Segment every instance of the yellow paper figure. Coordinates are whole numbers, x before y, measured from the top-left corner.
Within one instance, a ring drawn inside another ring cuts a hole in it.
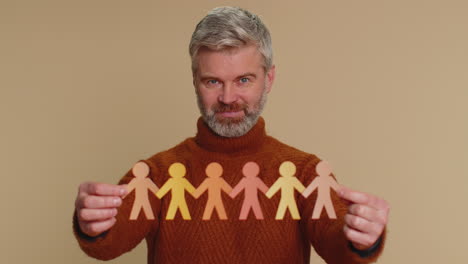
[[[314,208],[313,212],[312,219],[319,219],[324,206],[330,219],[336,219],[336,215],[331,198],[330,193],[330,188],[333,188],[336,192],[340,187],[333,177],[331,175],[331,168],[326,161],[320,161],[316,167],[316,171],[318,175],[305,190],[302,194],[306,198],[316,189],[318,189],[318,194],[316,202]]]
[[[157,193],[156,196],[161,199],[165,195],[171,190],[171,200],[168,211],[166,216],[166,220],[173,220],[175,216],[177,209],[179,209],[183,219],[186,220],[192,220],[185,200],[185,190],[191,194],[196,190],[190,183],[187,179],[183,178],[186,173],[186,169],[184,165],[180,163],[173,163],[168,170],[169,174],[172,178],[168,179],[166,182]]]
[[[232,198],[236,197],[240,192],[244,190],[245,199],[242,206],[240,215],[239,220],[246,220],[251,208],[257,220],[258,219],[264,219],[263,215],[258,198],[258,190],[264,193],[268,192],[268,188],[262,180],[258,176],[260,169],[257,163],[253,162],[247,162],[243,167],[242,173],[245,177],[236,185],[230,194]]]
[[[208,198],[206,206],[204,212],[203,216],[203,220],[209,220],[215,208],[217,212],[220,220],[226,220],[227,216],[223,204],[221,194],[221,190],[229,194],[232,190],[231,186],[223,179],[221,177],[223,170],[222,166],[219,163],[213,162],[207,166],[205,171],[208,178],[204,180],[201,184],[193,194],[194,198],[199,198],[204,192],[208,190]]]
[[[293,219],[297,220],[301,218],[300,217],[295,200],[294,195],[294,190],[298,190],[301,194],[305,188],[302,184],[294,175],[296,171],[296,167],[293,163],[289,161],[285,161],[280,165],[279,172],[281,176],[269,189],[266,194],[267,197],[270,198],[277,192],[281,189],[281,197],[277,212],[275,219],[283,219],[287,209],[288,209]]]
[[[158,188],[148,176],[150,172],[149,166],[144,162],[138,162],[132,167],[132,172],[135,178],[131,180],[127,186],[128,194],[135,189],[135,198],[131,213],[129,219],[132,220],[136,220],[142,208],[147,219],[153,220],[154,217],[148,197],[148,189],[155,194],[158,192]]]

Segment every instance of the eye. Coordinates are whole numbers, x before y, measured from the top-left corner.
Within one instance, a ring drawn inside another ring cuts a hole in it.
[[[246,83],[250,81],[247,77],[244,77],[239,80],[241,84],[242,83]]]
[[[207,79],[205,82],[205,86],[211,88],[215,88],[220,86],[221,84],[221,82],[219,80],[215,79]]]

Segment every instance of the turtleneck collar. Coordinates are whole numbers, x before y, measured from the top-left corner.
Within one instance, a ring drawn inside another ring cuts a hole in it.
[[[220,136],[213,132],[204,121],[202,117],[200,117],[197,122],[197,133],[195,137],[195,141],[200,147],[209,151],[216,152],[230,153],[237,152],[249,152],[254,150],[260,147],[263,143],[266,137],[265,124],[264,118],[260,117],[255,125],[245,135],[238,137],[229,138]]]

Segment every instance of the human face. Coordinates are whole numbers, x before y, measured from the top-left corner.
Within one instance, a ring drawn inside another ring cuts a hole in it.
[[[261,113],[266,102],[267,95],[270,91],[275,77],[275,67],[273,66],[266,73],[262,63],[264,59],[255,45],[249,45],[238,48],[231,48],[219,51],[211,50],[207,48],[203,48],[198,51],[197,60],[198,65],[197,70],[194,74],[194,85],[196,90],[198,106],[205,121],[212,130],[220,136],[229,137],[236,137],[241,136],[248,132],[256,123]]]

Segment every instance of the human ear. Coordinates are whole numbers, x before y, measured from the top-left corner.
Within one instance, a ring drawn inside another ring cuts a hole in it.
[[[275,69],[275,65],[272,65],[270,69],[268,71],[266,75],[266,88],[268,94],[270,92],[275,79],[275,73],[276,75]]]

